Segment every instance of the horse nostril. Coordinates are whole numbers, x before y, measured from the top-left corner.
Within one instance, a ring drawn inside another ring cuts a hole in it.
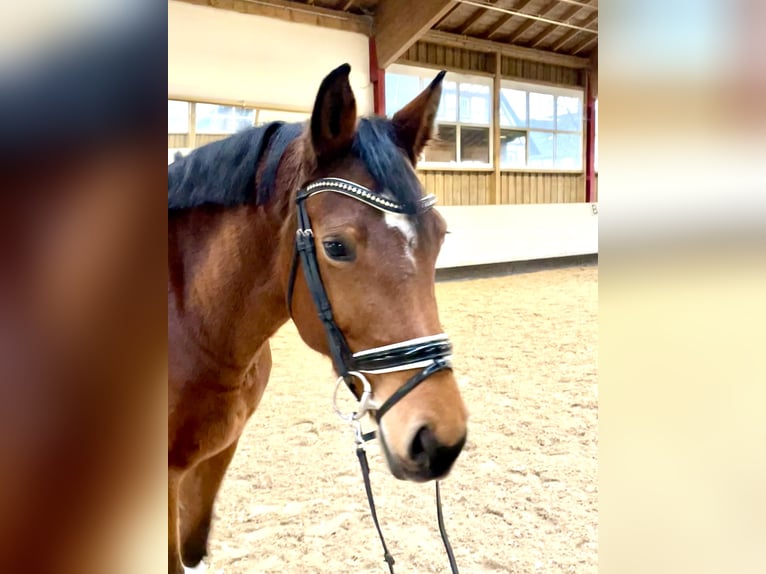
[[[433,434],[427,426],[422,426],[416,433],[410,446],[409,453],[412,460],[416,462],[419,466],[428,467],[431,454],[434,450],[437,443]]]
[[[423,426],[416,432],[409,449],[410,458],[431,478],[439,477],[447,473],[461,451],[465,443],[465,436],[453,446],[445,446],[440,443],[434,434],[427,426]]]

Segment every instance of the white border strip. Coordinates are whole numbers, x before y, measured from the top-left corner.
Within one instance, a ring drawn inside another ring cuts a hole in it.
[[[363,357],[373,353],[401,348],[416,344],[439,341],[449,340],[448,334],[443,333],[433,335],[425,336],[383,346],[365,350],[353,354],[354,359],[355,358]]]

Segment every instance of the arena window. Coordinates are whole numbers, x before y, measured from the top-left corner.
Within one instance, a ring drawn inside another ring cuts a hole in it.
[[[190,105],[188,101],[168,100],[168,134],[185,134],[189,132],[189,115]]]
[[[491,168],[492,145],[492,78],[447,73],[443,85],[442,95],[436,119],[439,137],[424,149],[419,167],[436,167]],[[437,71],[409,66],[395,65],[388,68],[386,75],[386,111],[389,118],[427,87]]]
[[[503,169],[544,169],[568,171],[583,170],[583,92],[578,90],[502,80],[500,94],[500,162]]]
[[[255,117],[255,110],[251,108],[203,103],[195,103],[196,111],[196,132],[200,134],[231,134],[254,125]]]
[[[256,125],[262,125],[274,121],[282,121],[290,123],[304,122],[310,120],[310,113],[306,112],[280,111],[282,110],[265,109],[257,108]]]
[[[243,106],[236,106],[206,102],[196,102],[177,99],[168,99],[168,154],[169,162],[173,161],[176,152],[181,151],[183,155],[195,148],[208,143],[219,140],[248,127],[262,125],[273,121],[296,122],[304,122],[309,119],[310,113],[306,111],[280,110],[269,107]]]

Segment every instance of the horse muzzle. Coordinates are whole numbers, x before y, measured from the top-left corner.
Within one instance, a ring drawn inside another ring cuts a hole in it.
[[[442,444],[428,426],[422,426],[415,433],[410,442],[408,450],[408,458],[404,460],[392,453],[386,443],[385,436],[381,437],[381,442],[390,470],[395,478],[415,482],[426,482],[430,480],[440,480],[448,475],[465,444],[467,435],[465,433],[455,444],[449,445]]]

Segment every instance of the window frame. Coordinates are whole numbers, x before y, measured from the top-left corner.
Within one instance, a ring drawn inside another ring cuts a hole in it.
[[[586,159],[585,154],[586,137],[585,114],[585,89],[576,87],[557,86],[545,83],[530,82],[501,78],[500,89],[510,89],[526,92],[526,117],[524,126],[516,126],[502,125],[502,114],[497,118],[500,130],[524,131],[526,135],[525,166],[521,167],[506,165],[500,160],[499,170],[503,172],[526,172],[576,174],[583,174],[585,170]],[[529,92],[554,95],[553,129],[539,128],[530,128]],[[553,138],[553,165],[549,167],[535,167],[529,166],[529,154],[530,132],[540,132],[552,134]],[[580,136],[580,159],[581,165],[578,169],[556,167],[557,153],[557,134],[574,134]],[[578,98],[580,102],[580,130],[558,129],[558,96],[573,97]]]
[[[443,81],[455,82],[456,86],[456,121],[436,121],[437,131],[439,125],[451,126],[455,127],[455,156],[459,159],[455,162],[444,162],[428,161],[424,159],[424,153],[420,156],[417,166],[417,170],[458,171],[494,171],[494,128],[493,124],[494,104],[494,79],[493,75],[471,74],[447,71]],[[481,85],[489,87],[489,119],[487,124],[460,121],[460,83]],[[461,154],[461,126],[487,129],[489,134],[489,141],[488,162],[465,162],[460,160]],[[432,81],[438,71],[431,68],[399,64],[393,64],[386,69],[386,77],[392,74],[414,76],[420,78],[420,85],[419,94]],[[394,113],[386,109],[386,115],[391,118]]]
[[[224,100],[190,98],[188,97],[168,95],[168,101],[185,103],[188,107],[187,132],[177,132],[168,130],[168,137],[180,136],[184,137],[184,145],[178,148],[170,144],[168,149],[184,149],[192,150],[210,142],[204,141],[200,142],[199,138],[207,139],[211,138],[222,139],[238,132],[202,131],[197,130],[197,104],[233,107],[244,109],[254,113],[253,118],[253,123],[246,127],[256,127],[261,124],[262,112],[272,116],[282,114],[293,116],[286,120],[275,116],[267,121],[285,121],[289,123],[295,123],[301,120],[297,116],[303,116],[303,122],[310,120],[311,111],[294,108],[284,108],[272,105],[262,105],[243,102],[235,102]]]
[[[168,105],[170,108],[170,103],[173,102],[183,104],[185,104],[186,108],[186,112],[185,129],[182,131],[171,131],[168,125],[168,135],[187,135],[190,133],[192,125],[192,115],[191,111],[194,104],[188,100],[173,98],[168,97]]]
[[[251,127],[255,125],[257,120],[258,112],[257,108],[242,105],[232,104],[225,104],[206,102],[194,102],[195,110],[195,134],[206,136],[214,136],[223,135],[228,136],[237,133],[241,128],[233,131],[219,130],[212,128],[200,128],[199,124],[202,119],[199,114],[198,105],[225,108],[231,108],[234,110],[243,110],[252,114],[252,121],[248,124],[241,123],[246,127]],[[243,115],[239,116],[233,114],[229,116],[221,116],[221,114],[216,114],[209,117],[225,117],[230,120],[234,120],[239,117],[244,119],[248,116]]]

